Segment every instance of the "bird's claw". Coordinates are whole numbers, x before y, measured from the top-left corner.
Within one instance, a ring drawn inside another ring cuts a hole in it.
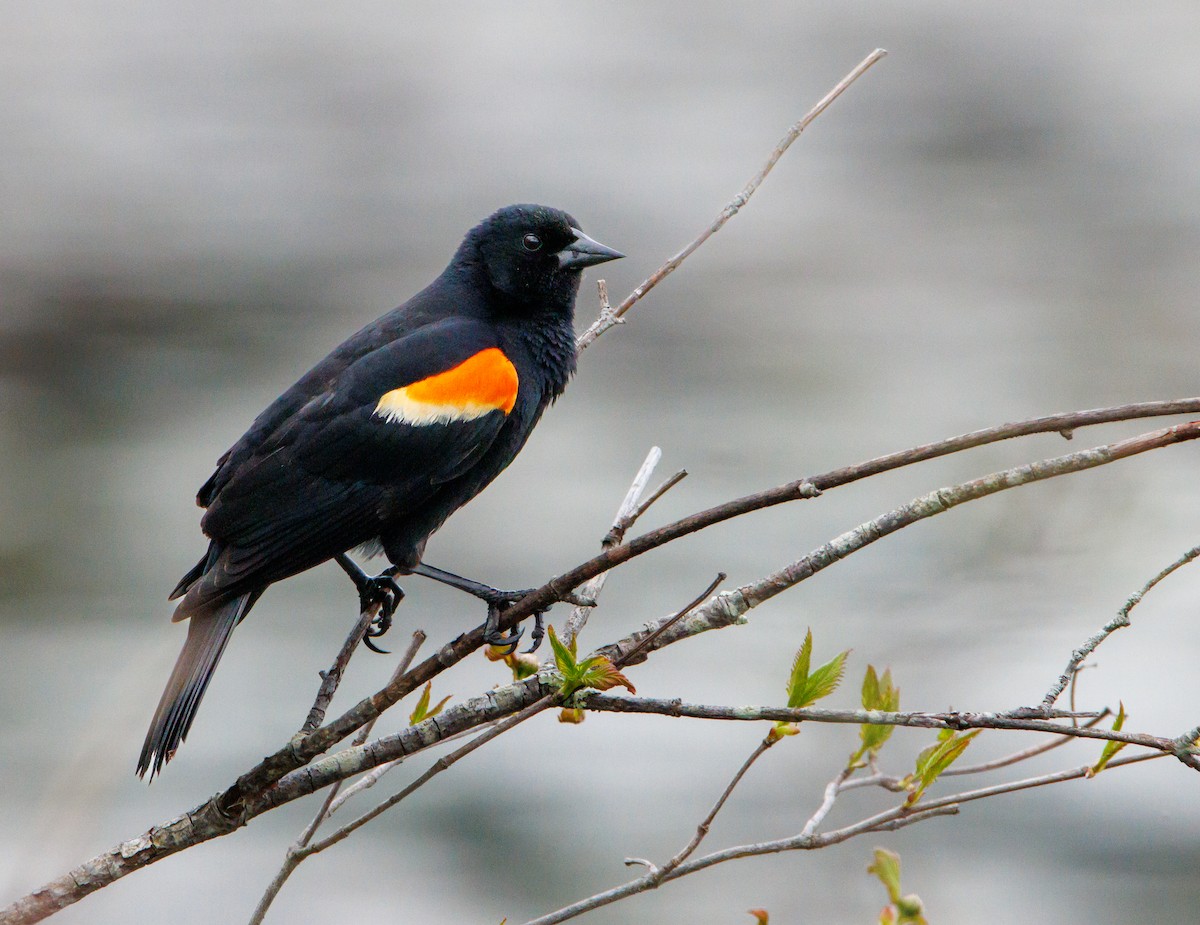
[[[517,651],[517,647],[524,633],[524,627],[517,626],[507,633],[502,632],[499,628],[500,608],[495,605],[490,605],[483,635],[484,641],[489,645],[506,648],[504,655],[512,655]],[[543,616],[544,610],[532,614],[534,625],[531,635],[531,645],[524,653],[533,653],[539,648],[545,634]]]
[[[483,638],[486,643],[493,646],[508,648],[504,655],[509,655],[515,652],[524,631],[519,625],[506,634],[499,629],[499,618],[501,609],[498,603],[489,603],[487,619],[484,626]]]
[[[369,579],[360,586],[359,590],[361,611],[365,611],[373,606],[378,606],[379,612],[369,625],[363,636],[363,643],[370,650],[380,654],[390,654],[389,650],[385,650],[374,644],[371,640],[386,634],[391,627],[393,615],[399,603],[404,598],[404,593],[391,574],[385,572]]]
[[[533,614],[534,626],[531,636],[531,646],[524,651],[527,654],[536,652],[544,638],[543,611],[540,611]]]
[[[373,643],[372,639],[383,635],[391,628],[392,620],[390,616],[384,616],[382,612],[368,626],[362,640],[364,645],[370,650],[379,654],[391,654],[390,650],[386,650]]]

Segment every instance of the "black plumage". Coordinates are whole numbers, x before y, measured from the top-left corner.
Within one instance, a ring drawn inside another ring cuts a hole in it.
[[[205,511],[200,525],[211,541],[207,553],[180,581],[171,598],[180,598],[173,620],[190,620],[187,640],[158,706],[139,759],[138,774],[158,773],[186,736],[204,692],[232,632],[268,586],[363,545],[382,549],[399,575],[419,567],[428,537],[456,510],[485,488],[517,455],[546,407],[562,392],[575,367],[573,310],[583,268],[622,255],[586,237],[570,214],[538,205],[516,205],[500,210],[469,232],[442,274],[428,288],[347,339],[267,408],[222,459],[196,498]]]

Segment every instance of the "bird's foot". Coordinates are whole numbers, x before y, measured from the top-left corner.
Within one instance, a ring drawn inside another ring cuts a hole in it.
[[[495,597],[488,600],[488,614],[484,629],[484,641],[490,645],[508,648],[506,655],[513,654],[524,632],[523,627],[517,626],[506,634],[499,629],[499,617],[504,608],[528,595],[533,589],[518,591],[500,591],[493,589]],[[534,626],[531,636],[531,646],[524,652],[531,653],[536,651],[543,640],[545,631],[543,617],[545,610],[533,613]]]
[[[391,654],[373,643],[373,639],[383,636],[391,628],[393,615],[399,603],[404,598],[404,593],[395,580],[393,572],[389,570],[375,576],[367,578],[359,585],[360,613],[377,606],[379,611],[364,633],[363,642],[370,650],[382,654]]]

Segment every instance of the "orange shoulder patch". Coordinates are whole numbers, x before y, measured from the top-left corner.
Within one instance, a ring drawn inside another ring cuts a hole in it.
[[[508,414],[515,404],[519,382],[516,368],[500,349],[492,347],[481,351],[449,370],[385,393],[378,402],[375,413],[389,420],[417,425],[474,419],[496,410]]]

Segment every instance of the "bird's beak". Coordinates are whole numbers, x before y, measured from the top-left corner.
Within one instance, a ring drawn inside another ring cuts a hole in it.
[[[580,269],[623,257],[625,255],[592,239],[577,229],[572,229],[574,233],[574,240],[560,251],[558,256],[560,269]]]

